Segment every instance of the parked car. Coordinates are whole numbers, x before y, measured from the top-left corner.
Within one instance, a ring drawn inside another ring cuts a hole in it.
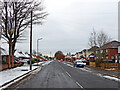
[[[63,62],[62,58],[60,61]]]
[[[15,59],[14,62],[14,64],[20,64],[19,60]]]
[[[22,64],[27,63],[28,60],[19,60]]]
[[[84,62],[80,60],[76,60],[74,63],[74,67],[83,67],[87,64],[85,63]]]
[[[15,59],[14,62],[14,64],[18,64],[23,65],[25,63],[20,61],[20,60]]]

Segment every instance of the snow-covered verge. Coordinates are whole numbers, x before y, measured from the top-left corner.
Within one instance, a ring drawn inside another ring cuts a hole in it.
[[[27,66],[23,66],[14,68],[12,69],[8,69],[4,71],[1,71],[0,74],[0,86],[18,77],[24,74],[29,72],[30,70],[29,71],[30,66],[28,64]],[[32,66],[32,70],[38,68],[38,66]]]

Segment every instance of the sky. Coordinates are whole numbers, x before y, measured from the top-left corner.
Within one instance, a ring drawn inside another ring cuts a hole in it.
[[[88,41],[90,34],[93,30],[93,28],[98,32],[102,30],[103,31],[107,34],[111,36],[113,39],[114,40],[118,40],[118,1],[120,0],[43,0],[43,4],[47,11],[49,15],[47,17],[43,25],[34,25],[33,28],[33,50],[37,50],[37,39],[42,38],[44,39],[40,40],[39,41],[39,45],[38,50],[44,55],[49,55],[51,51],[53,57],[55,52],[60,50],[61,51],[65,54],[69,52],[73,53],[74,55],[76,52],[80,52],[81,50],[89,48]],[[24,33],[26,40],[21,43],[17,43],[16,49],[19,51],[28,52],[29,52],[29,29],[26,29],[25,33]],[[2,46],[7,49],[8,49],[8,46],[4,43],[2,43]]]

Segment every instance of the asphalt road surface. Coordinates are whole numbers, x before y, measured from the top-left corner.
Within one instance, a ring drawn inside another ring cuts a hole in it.
[[[86,72],[76,68],[72,67],[70,67],[66,65],[61,62],[55,61],[54,61],[49,64],[41,68],[43,69],[32,78],[18,85],[17,88],[83,88],[81,89],[88,88],[118,88],[118,82],[106,79],[93,74],[89,72]]]

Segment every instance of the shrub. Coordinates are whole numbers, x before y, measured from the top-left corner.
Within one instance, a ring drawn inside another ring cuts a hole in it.
[[[32,62],[31,63],[34,64],[36,60],[37,59],[32,59]],[[30,61],[29,59],[28,64],[30,64]]]

